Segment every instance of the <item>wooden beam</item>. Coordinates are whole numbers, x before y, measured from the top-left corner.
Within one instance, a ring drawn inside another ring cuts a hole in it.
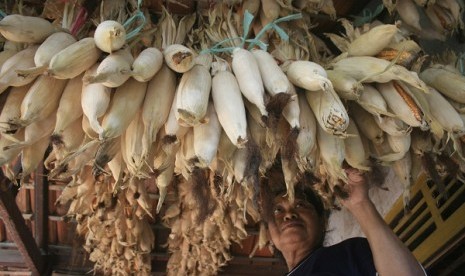
[[[42,162],[36,170],[34,174],[34,182],[35,186],[34,193],[34,202],[35,206],[34,219],[35,240],[38,247],[47,251],[48,235],[48,216],[47,218],[48,210],[48,182],[44,178],[44,169],[43,162]]]
[[[32,272],[32,275],[42,275],[44,266],[42,254],[36,244],[33,237],[24,220],[20,211],[15,202],[15,200],[8,188],[7,189],[9,181],[0,170],[0,217],[2,218],[10,237],[15,243],[24,260],[24,262]]]

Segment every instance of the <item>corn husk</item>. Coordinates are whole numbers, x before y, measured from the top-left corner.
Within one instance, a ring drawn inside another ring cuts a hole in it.
[[[99,23],[96,28],[94,34],[94,38],[96,46],[101,50],[107,53],[111,53],[120,49],[121,49],[126,42],[126,31],[122,24],[116,21],[112,20],[106,20]]]
[[[150,47],[145,49],[141,52],[139,54],[134,60],[132,64],[132,69],[131,73],[132,77],[141,82],[148,81],[153,78],[158,71],[162,68],[163,62],[163,55],[159,49],[152,47]]]
[[[55,27],[47,20],[43,18],[39,17],[30,16],[26,16],[18,14],[11,14],[4,17],[0,22],[0,34],[8,40],[16,42],[27,43],[41,43],[55,31]]]

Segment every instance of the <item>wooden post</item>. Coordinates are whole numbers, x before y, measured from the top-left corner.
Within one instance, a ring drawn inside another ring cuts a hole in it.
[[[42,275],[44,267],[43,258],[41,253],[35,242],[33,237],[24,220],[20,211],[15,202],[14,198],[8,188],[7,184],[9,181],[0,170],[0,215],[11,238],[15,243],[19,251],[23,257],[25,263],[32,272],[32,275]]]

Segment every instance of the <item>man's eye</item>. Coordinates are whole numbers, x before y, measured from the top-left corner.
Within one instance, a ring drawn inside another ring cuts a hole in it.
[[[280,214],[282,212],[282,208],[278,207],[276,207],[273,212],[274,212],[275,215]]]

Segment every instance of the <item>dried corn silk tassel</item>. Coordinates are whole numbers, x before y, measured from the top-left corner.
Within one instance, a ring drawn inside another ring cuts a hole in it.
[[[102,141],[99,145],[95,156],[95,160],[94,160],[92,173],[96,178],[100,175],[105,172],[105,167],[108,162],[112,160],[121,149],[121,138],[120,136],[112,138]]]
[[[324,130],[331,134],[343,137],[346,135],[346,130],[349,123],[349,118],[345,107],[338,96],[332,88],[326,91],[305,91],[306,98],[311,108],[314,113],[318,123]]]
[[[198,212],[195,221],[198,224],[202,224],[212,213],[215,207],[214,205],[214,201],[211,200],[211,195],[210,190],[208,184],[208,171],[204,168],[200,168],[196,167],[192,170],[190,181],[191,191],[194,201],[194,205]]]
[[[12,145],[13,145],[17,142],[23,140],[24,138],[25,129],[24,128],[20,129],[15,133],[10,135],[6,135],[2,134],[0,138],[0,165],[2,166],[14,160],[20,153],[22,149],[20,147],[14,148],[7,148]]]
[[[295,191],[294,186],[298,183],[299,179],[299,169],[296,161],[292,158],[286,158],[282,156],[281,155],[282,173],[283,171],[284,180],[286,187],[286,192],[285,197],[286,195],[289,201],[290,202],[294,202],[295,196]]]

